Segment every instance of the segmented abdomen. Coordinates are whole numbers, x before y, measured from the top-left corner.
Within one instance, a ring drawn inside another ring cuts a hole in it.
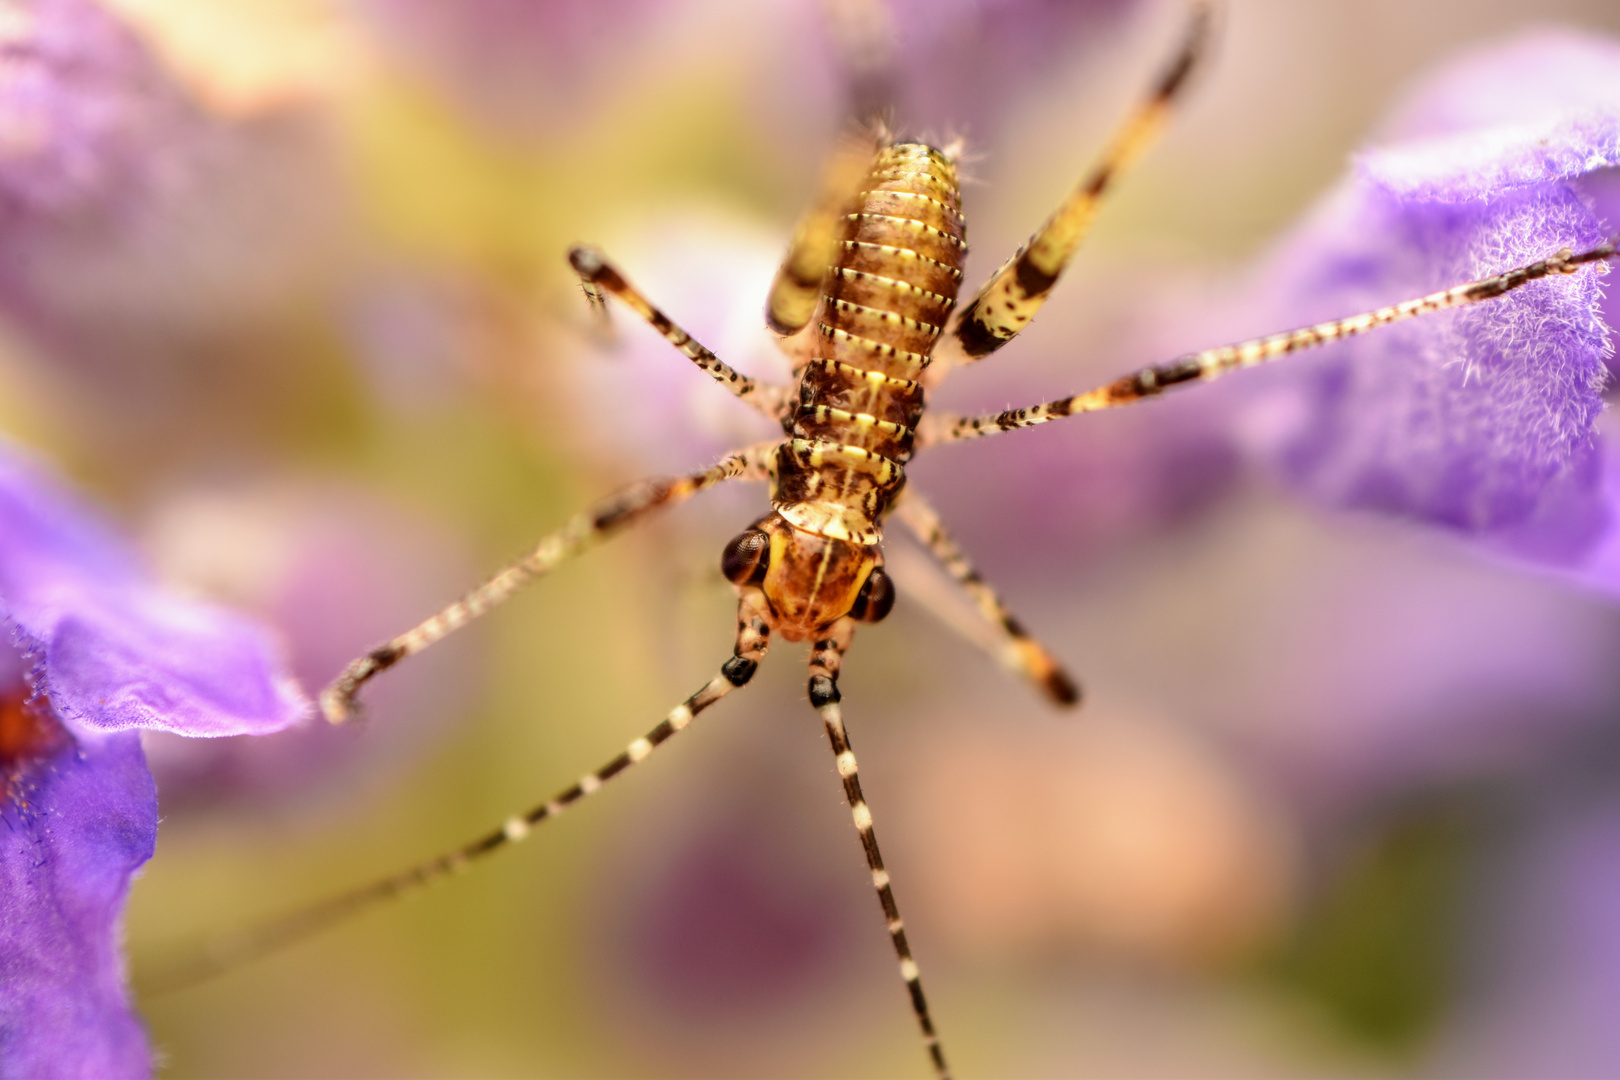
[[[897,144],[879,152],[848,218],[813,321],[814,349],[801,377],[799,406],[792,420],[792,438],[779,450],[773,504],[791,523],[812,532],[865,544],[877,543],[881,517],[905,478],[900,464],[909,457],[914,430],[923,409],[923,391],[918,378],[956,300],[962,277],[965,229],[954,165],[939,151],[923,144]]]

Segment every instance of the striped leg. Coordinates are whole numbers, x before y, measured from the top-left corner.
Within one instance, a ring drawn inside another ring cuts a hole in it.
[[[1044,646],[1029,635],[949,534],[936,511],[913,487],[904,492],[894,512],[972,598],[986,622],[996,629],[999,647],[994,652],[995,658],[1010,671],[1030,681],[1056,705],[1074,706],[1081,700],[1079,687]]]
[[[713,467],[682,477],[645,480],[628,487],[582,511],[546,537],[524,558],[496,574],[484,584],[421,623],[352,662],[320,695],[321,710],[330,723],[343,723],[354,715],[356,694],[365,683],[402,660],[424,650],[506,600],[523,585],[551,571],[555,566],[643,519],[649,512],[679,503],[720,482],[736,479],[764,480],[777,443],[765,443],[729,454]]]
[[[862,181],[884,139],[876,130],[842,138],[827,166],[819,195],[799,220],[787,253],[772,283],[765,310],[768,327],[779,336],[792,337],[808,325],[820,300],[823,281]]]
[[[1367,332],[1381,326],[1453,308],[1494,299],[1528,283],[1551,275],[1575,273],[1583,265],[1614,258],[1620,239],[1618,235],[1587,251],[1574,253],[1567,248],[1546,259],[1510,271],[1358,315],[1189,354],[1168,363],[1145,368],[1088,392],[1034,406],[972,417],[944,415],[925,418],[917,435],[917,447],[964,440],[1050,422],[1070,415],[1135,403],[1181,384],[1212,379],[1231,370],[1256,366],[1303,350]]]
[[[607,294],[593,281],[581,274],[580,280],[581,290],[585,297],[590,311],[590,332],[599,345],[610,347],[616,345],[617,341],[607,303]]]
[[[624,302],[701,369],[741,400],[773,420],[781,421],[792,393],[788,388],[760,383],[739,373],[694,339],[656,307],[594,248],[578,245],[570,249],[569,258],[586,289],[593,306],[603,292],[611,294]]]
[[[214,941],[197,955],[141,981],[142,992],[157,993],[183,989],[310,936],[367,909],[469,868],[470,864],[524,839],[535,828],[601,788],[605,783],[645,758],[704,710],[750,680],[768,649],[770,631],[765,621],[745,601],[740,603],[734,654],[715,677],[666,716],[663,721],[608,762],[547,801],[510,817],[499,827],[459,847],[403,871],[247,931]]]
[[[865,801],[858,776],[858,766],[843,724],[837,679],[844,654],[853,635],[854,620],[846,617],[833,625],[826,638],[813,646],[810,662],[809,694],[812,705],[818,709],[827,731],[848,802],[850,806],[904,980],[937,1077],[948,1080],[949,1070],[925,1000],[917,965],[912,954],[875,835],[872,815]]]
[[[958,316],[945,342],[951,347],[938,350],[929,380],[936,384],[952,366],[981,360],[1014,338],[1034,317],[1085,237],[1106,193],[1117,177],[1139,158],[1162,128],[1171,107],[1208,43],[1212,20],[1211,2],[1196,2],[1183,47],[1144,100],[1118,130],[1098,162],[1040,229],[983,287]]]

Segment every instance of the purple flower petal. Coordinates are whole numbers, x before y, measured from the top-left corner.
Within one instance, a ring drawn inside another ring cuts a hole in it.
[[[0,620],[10,639],[0,647],[0,940],[0,1073],[9,1077],[141,1077],[150,1072],[150,1051],[127,997],[120,936],[122,906],[132,876],[152,854],[157,821],[156,791],[137,735],[124,729],[151,728],[205,737],[282,729],[307,712],[307,702],[278,665],[278,650],[265,632],[242,616],[166,594],[147,578],[107,525],[17,450],[0,442]]]
[[[150,1074],[151,1056],[142,1027],[128,1000],[120,941],[123,904],[131,878],[153,853],[157,823],[156,793],[137,737],[131,733],[78,744],[64,736],[55,753],[19,766],[6,762],[8,787],[0,807],[0,1075],[20,1077],[140,1077]]]
[[[1274,377],[1298,396],[1296,423],[1268,449],[1291,485],[1319,503],[1398,514],[1469,531],[1503,529],[1594,500],[1599,472],[1594,435],[1610,346],[1600,315],[1602,269],[1536,282],[1495,301],[1386,328],[1332,348]],[[1575,182],[1592,171],[1620,164],[1620,101],[1541,111],[1536,121],[1434,134],[1437,121],[1407,121],[1431,136],[1363,154],[1350,178],[1322,203],[1276,256],[1263,282],[1261,304],[1281,329],[1397,302],[1600,241],[1609,230]],[[1522,81],[1515,64],[1538,70],[1512,47],[1486,65],[1502,80]],[[1598,74],[1620,82],[1620,49],[1592,47],[1606,59]],[[1403,110],[1408,117],[1451,115],[1418,101]],[[1449,101],[1449,82],[1443,74],[1424,93]],[[1478,79],[1481,59],[1460,66],[1466,79]]]
[[[226,611],[168,597],[155,590],[143,590],[131,596],[127,607],[108,606],[58,620],[46,648],[47,688],[60,713],[80,730],[116,731],[139,727],[200,737],[269,733],[289,726],[307,711],[307,703],[294,683],[281,674],[274,640],[254,622]]]
[[[145,579],[95,514],[49,482],[40,471],[0,445],[0,614],[14,626],[26,650],[43,656],[41,686],[60,715],[79,733],[148,728],[204,737],[265,733],[286,727],[308,712],[308,702],[282,671],[277,643],[254,622],[225,610],[172,596]]]

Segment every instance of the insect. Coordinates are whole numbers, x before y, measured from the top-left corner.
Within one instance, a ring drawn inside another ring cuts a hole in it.
[[[936,1075],[949,1071],[877,836],[843,717],[838,677],[858,623],[882,621],[896,594],[883,563],[883,529],[893,519],[915,534],[971,597],[997,637],[997,659],[1058,705],[1076,705],[1080,690],[1049,651],[1024,629],[973,567],[921,493],[906,485],[904,466],[919,450],[1150,399],[1169,390],[1409,318],[1493,298],[1543,276],[1568,273],[1615,255],[1613,242],[1578,253],[1569,252],[1421,298],[1326,323],[1199,352],[1135,372],[1088,391],[1034,406],[981,416],[926,415],[925,396],[954,367],[984,359],[1017,336],[1039,310],[1077,249],[1108,190],[1155,136],[1208,43],[1210,11],[1198,5],[1185,43],[1091,172],[1029,241],[957,310],[967,252],[955,152],[919,143],[886,144],[844,172],[853,173],[802,220],[767,301],[767,321],[796,365],[796,387],[770,386],[744,377],[690,337],[594,248],[576,247],[569,256],[593,305],[621,301],[737,398],[783,426],[783,438],[734,452],[706,470],[632,485],[583,511],[467,596],[355,661],[321,696],[322,711],[335,723],[347,720],[365,683],[502,603],[524,584],[653,514],[727,481],[768,482],[772,508],[726,545],[720,567],[739,595],[734,652],[707,683],[613,759],[555,795],[460,848],[221,947],[221,962],[251,955],[464,867],[519,840],[645,758],[721,698],[750,681],[774,637],[810,644],[808,695],[824,725],[911,1004]]]

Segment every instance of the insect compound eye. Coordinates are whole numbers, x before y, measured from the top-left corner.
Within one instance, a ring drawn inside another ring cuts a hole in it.
[[[872,570],[859,592],[850,613],[857,620],[874,623],[881,621],[891,612],[895,601],[896,592],[891,579],[880,566]]]
[[[725,577],[735,585],[759,585],[764,581],[769,559],[770,539],[766,533],[758,529],[749,529],[734,537],[727,545],[721,557],[721,570]]]

